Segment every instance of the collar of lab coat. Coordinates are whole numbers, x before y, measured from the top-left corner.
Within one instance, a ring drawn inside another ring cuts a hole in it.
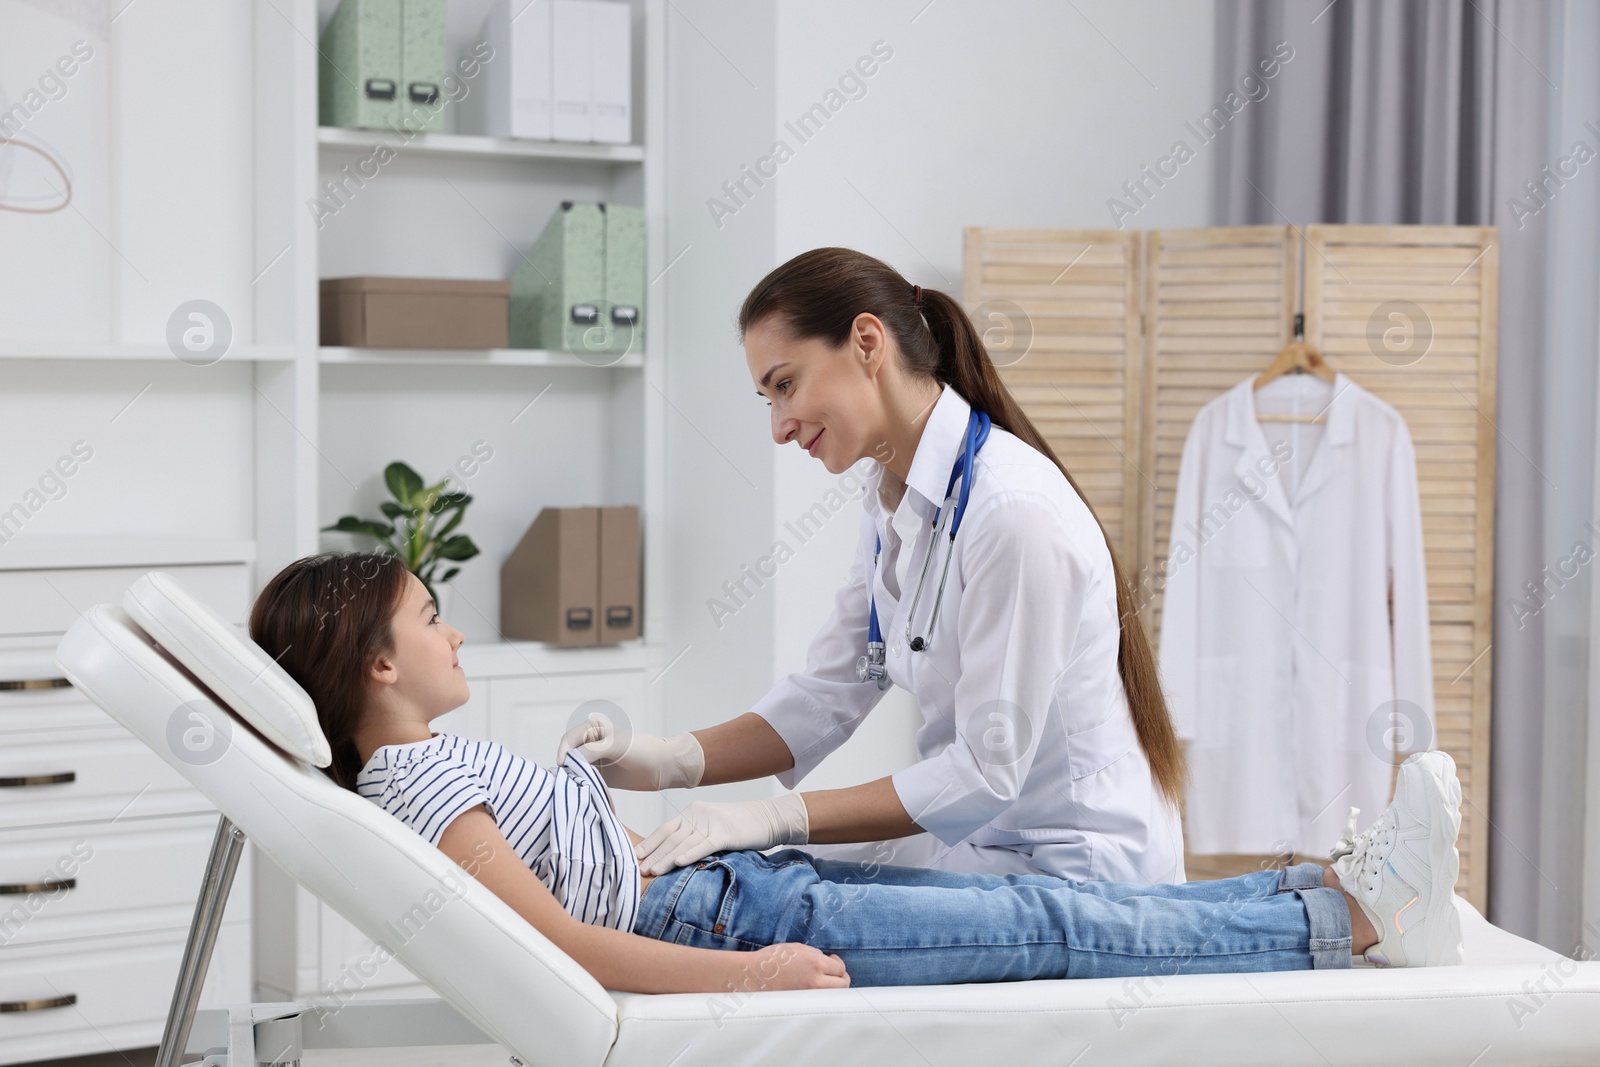
[[[1332,396],[1327,409],[1326,431],[1313,450],[1309,464],[1301,476],[1296,497],[1289,501],[1282,481],[1276,477],[1262,477],[1265,469],[1275,469],[1275,459],[1270,450],[1256,412],[1254,383],[1260,374],[1254,374],[1231,389],[1227,404],[1226,441],[1241,450],[1233,468],[1236,476],[1242,478],[1248,475],[1264,482],[1267,487],[1262,502],[1287,523],[1293,524],[1292,510],[1345,469],[1348,459],[1348,445],[1354,437],[1355,411],[1361,388],[1341,372],[1335,372]]]
[[[971,408],[970,403],[948,384],[943,384],[941,393],[929,413],[908,473],[907,488],[917,493],[928,506],[925,510],[929,515],[942,504],[952,469],[964,447],[965,435]]]

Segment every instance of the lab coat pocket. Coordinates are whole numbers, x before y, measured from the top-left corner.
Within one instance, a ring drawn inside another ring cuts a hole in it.
[[[1103,770],[1127,754],[1139,741],[1130,715],[1119,713],[1098,726],[1068,735],[1067,740],[1069,770],[1072,780],[1076,781]]]

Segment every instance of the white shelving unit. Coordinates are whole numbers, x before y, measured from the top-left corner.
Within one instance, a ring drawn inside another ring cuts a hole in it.
[[[607,359],[540,350],[420,350],[317,346],[318,279],[365,274],[507,279],[563,200],[625,202],[646,208],[648,277],[663,271],[664,0],[633,0],[635,144],[618,145],[497,140],[456,129],[456,116],[446,109],[445,132],[418,134],[316,126],[315,42],[337,4],[332,0],[297,0],[290,25],[264,0],[256,14],[256,262],[278,259],[256,287],[256,342],[293,345],[297,357],[267,371],[258,406],[257,440],[271,470],[298,474],[258,489],[259,576],[311,550],[365,546],[359,538],[319,532],[343,514],[376,515],[385,464],[401,458],[431,481],[451,472],[454,461],[485,442],[494,456],[459,486],[475,496],[462,527],[483,550],[455,579],[450,621],[469,635],[459,657],[473,687],[473,700],[435,725],[468,736],[490,737],[542,763],[553,762],[558,734],[586,701],[607,700],[645,730],[662,720],[652,680],[666,663],[662,598],[665,385],[662,316],[646,294],[644,351]],[[542,507],[631,503],[641,508],[644,563],[642,639],[607,648],[563,649],[498,636],[498,569]],[[257,864],[257,992],[271,999],[322,995],[374,951],[374,945],[266,863]],[[454,54],[464,50],[489,9],[485,2],[450,0],[447,32]],[[431,995],[391,962],[360,982],[360,995]],[[652,828],[662,813],[655,795],[618,794],[618,806],[631,826]],[[348,177],[382,142],[394,156],[359,183]]]
[[[387,132],[335,127],[318,127],[318,141],[328,151],[346,150],[368,152],[378,143],[395,145],[405,151],[433,155],[507,159],[564,160],[621,164],[643,163],[645,155],[643,146],[569,142],[518,140],[466,134],[419,133],[397,143],[398,136]]]
[[[0,359],[120,360],[169,361],[175,358],[165,342],[144,343],[136,342],[15,341],[0,339]],[[290,345],[231,345],[219,361],[251,362],[292,361],[297,351]]]
[[[635,352],[622,354],[582,355],[572,352],[531,349],[386,349],[334,346],[324,346],[318,351],[322,364],[402,365],[472,366],[521,366],[591,368],[615,367],[632,369],[644,367],[645,355]]]
[[[13,485],[28,485],[79,437],[94,445],[95,459],[0,543],[0,586],[26,592],[65,573],[88,576],[48,623],[55,628],[89,603],[113,598],[144,568],[180,569],[239,624],[264,582],[296,557],[370,543],[321,530],[345,514],[376,515],[385,464],[399,458],[436,480],[481,441],[495,454],[461,485],[475,497],[461,528],[483,549],[455,581],[451,620],[469,636],[461,655],[474,695],[439,728],[512,742],[547,765],[564,722],[587,700],[611,700],[647,731],[662,721],[656,677],[665,666],[665,303],[646,291],[644,349],[602,366],[570,353],[529,350],[372,350],[318,346],[318,279],[359,274],[508,278],[561,200],[623,202],[646,208],[648,278],[664,272],[665,0],[628,0],[634,23],[634,143],[626,146],[507,141],[458,130],[448,110],[444,132],[413,136],[318,127],[316,43],[336,0],[251,0],[243,5],[167,0],[126,8],[106,30],[102,108],[107,148],[104,215],[83,202],[101,258],[86,291],[107,294],[105,322],[60,315],[60,331],[0,338],[0,461]],[[613,647],[567,650],[498,636],[498,566],[543,506],[634,503],[642,509],[642,639]],[[322,996],[371,945],[252,850],[254,861],[234,895],[253,909],[252,932],[212,966],[229,999]],[[221,360],[199,367],[177,360],[165,340],[169,316],[188,299],[213,300],[231,320],[232,342]],[[393,159],[319,214],[329,182],[380,140],[397,146]],[[0,655],[47,663],[59,630],[0,633]],[[489,0],[449,0],[449,40],[459,45],[489,12]],[[358,995],[428,995],[392,965],[363,980]],[[619,796],[624,820],[648,830],[661,814],[656,796]],[[84,1026],[74,1051],[103,1051],[106,1039]],[[144,1043],[149,1024],[115,1030],[118,1043]],[[113,978],[160,984],[149,970]],[[190,42],[200,33],[209,43],[197,58]]]

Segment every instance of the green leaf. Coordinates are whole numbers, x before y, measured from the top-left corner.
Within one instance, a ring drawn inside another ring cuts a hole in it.
[[[464,561],[477,555],[480,551],[467,535],[455,535],[440,543],[437,550],[437,558],[458,561]]]
[[[446,522],[444,526],[437,530],[434,535],[436,539],[444,539],[457,527],[464,518],[465,512],[464,508],[459,510]]]
[[[390,491],[400,503],[409,506],[416,506],[415,499],[423,491],[423,481],[416,471],[404,462],[396,461],[386,466],[384,474],[386,484]]]
[[[397,519],[410,514],[411,510],[391,501],[384,501],[379,505],[384,514],[391,519]]]
[[[440,582],[447,582],[460,572],[461,568],[459,567],[451,567],[442,577]]]

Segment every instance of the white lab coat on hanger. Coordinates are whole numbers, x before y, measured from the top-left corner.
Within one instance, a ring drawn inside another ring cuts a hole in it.
[[[1191,779],[1186,808],[1188,846],[1193,854],[1295,852],[1324,856],[1344,830],[1349,807],[1358,806],[1368,822],[1389,803],[1393,752],[1433,748],[1434,700],[1424,556],[1413,446],[1406,425],[1393,407],[1338,373],[1332,386],[1312,375],[1284,375],[1254,391],[1255,374],[1200,409],[1183,447],[1172,521],[1159,644],[1160,672],[1180,737],[1187,741]],[[1257,405],[1264,411],[1311,414],[1326,409],[1326,424],[1257,421]]]
[[[912,653],[903,634],[937,509],[942,500],[968,424],[970,403],[946,384],[927,418],[898,507],[887,516],[878,495],[885,469],[876,463],[868,477],[857,551],[830,618],[810,645],[805,671],[785,675],[753,708],[774,727],[794,755],[796,766],[776,777],[790,789],[851,735],[884,694],[873,681],[857,681],[856,662],[866,651],[869,610],[867,585],[876,534],[883,539],[874,585],[889,677],[916,696],[925,719],[915,739],[922,760],[892,775],[893,785],[908,814],[927,832],[887,842],[806,848],[821,856],[909,866],[1155,883],[1185,881],[1179,813],[1160,796],[1135,733],[1118,669],[1119,623],[1110,551],[1088,507],[1047,457],[996,425],[977,457],[975,476],[935,628],[926,630],[944,560],[944,545],[935,551],[912,632],[932,639],[926,651]]]

